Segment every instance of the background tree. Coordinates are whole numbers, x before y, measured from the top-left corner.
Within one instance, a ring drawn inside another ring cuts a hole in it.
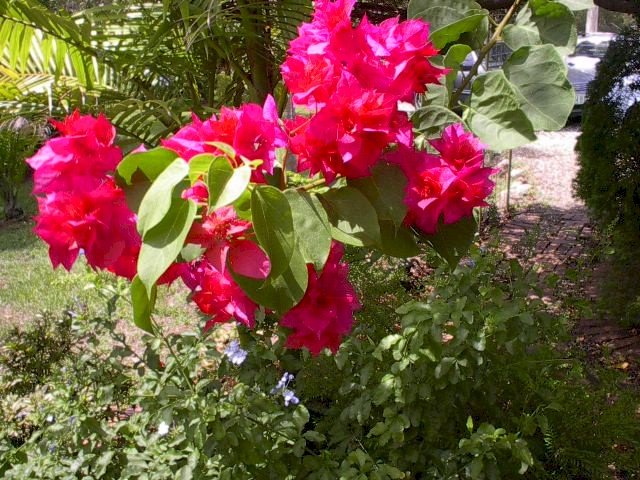
[[[271,92],[275,93],[282,108],[286,100],[285,92],[279,84],[279,65],[298,24],[308,16],[311,2],[307,0],[178,1],[152,2],[130,1],[91,7],[71,13],[65,10],[51,10],[36,0],[0,0],[0,50],[0,105],[4,116],[20,114],[34,117],[69,111],[72,106],[103,110],[107,112],[121,132],[136,142],[155,143],[159,137],[173,131],[190,118],[190,111],[203,116],[223,104],[237,105],[246,100],[261,102]]]

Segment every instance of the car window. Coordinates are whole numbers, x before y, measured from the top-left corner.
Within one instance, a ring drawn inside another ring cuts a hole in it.
[[[511,54],[512,50],[503,42],[499,42],[491,49],[488,60],[488,68],[491,69],[500,68]]]
[[[583,41],[577,45],[574,56],[585,56],[593,58],[603,59],[609,46],[609,42],[604,42],[594,43],[587,41]]]

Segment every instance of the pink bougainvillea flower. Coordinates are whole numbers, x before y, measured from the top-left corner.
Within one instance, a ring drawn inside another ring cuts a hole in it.
[[[356,77],[362,86],[394,97],[399,100],[412,100],[413,94],[426,92],[426,84],[438,83],[448,70],[431,65],[430,59],[439,53],[429,41],[429,25],[421,20],[411,20],[400,22],[398,18],[389,19],[378,25],[371,24],[365,16],[357,27],[353,27],[350,17],[355,1],[316,1],[316,10],[312,22],[303,24],[299,29],[299,36],[290,43],[289,55],[282,68],[283,77],[288,88],[294,94],[293,103],[319,108],[327,102],[327,94],[336,84],[338,78],[345,71]]]
[[[428,58],[434,57],[438,52],[429,41],[429,25],[421,20],[410,20],[399,22],[398,18],[389,19],[378,25],[372,25],[365,16],[357,29],[362,44],[362,55],[353,55],[348,59],[349,69],[367,88],[374,88],[396,96],[402,100],[411,100],[414,93],[425,93],[427,84],[438,83],[441,77],[446,74],[447,70],[432,65]]]
[[[238,218],[233,207],[228,206],[219,209],[206,215],[201,222],[194,223],[187,237],[186,243],[196,244],[205,248],[204,256],[213,267],[220,272],[225,273],[228,259],[234,272],[256,279],[263,279],[268,276],[270,269],[270,263],[264,251],[248,237],[248,231],[251,227],[251,223]]]
[[[196,155],[203,153],[224,154],[212,142],[218,142],[225,143],[231,146],[239,156],[243,156],[250,160],[263,160],[262,166],[252,173],[252,180],[258,182],[264,182],[264,173],[273,173],[276,156],[276,149],[288,146],[286,135],[280,126],[276,103],[273,98],[269,95],[263,107],[253,104],[247,104],[238,109],[222,108],[218,119],[214,116],[207,120],[203,121],[199,119],[194,114],[192,123],[185,126],[169,139],[161,141],[164,147],[175,151],[183,158],[188,161]],[[241,158],[232,158],[232,162],[236,167],[241,163]]]
[[[267,278],[270,272],[271,267],[269,259],[265,252],[255,243],[250,240],[239,240],[231,243],[229,251],[229,263],[233,271],[238,274],[255,279],[263,280]]]
[[[340,244],[334,243],[322,273],[318,275],[312,265],[308,265],[309,283],[307,290],[301,302],[282,317],[281,325],[293,330],[287,339],[287,347],[297,349],[305,347],[314,355],[318,355],[323,349],[328,348],[333,352],[337,351],[345,335],[351,331],[353,323],[353,313],[361,307],[353,287],[348,280],[348,264],[341,262],[344,251]]]
[[[201,260],[190,265],[183,273],[183,281],[193,291],[192,299],[203,313],[212,317],[205,325],[205,331],[217,323],[224,323],[234,319],[244,324],[249,328],[253,328],[255,324],[255,312],[257,305],[249,299],[239,286],[235,282],[227,269],[224,273],[218,270],[206,260]]]
[[[405,223],[414,225],[427,234],[436,233],[440,222],[447,224],[455,223],[464,217],[473,215],[473,208],[487,205],[485,199],[492,192],[494,184],[488,177],[497,171],[489,168],[484,168],[474,160],[470,162],[470,166],[457,170],[448,162],[439,156],[417,151],[401,146],[398,150],[385,156],[385,161],[399,165],[408,179],[405,196],[405,203],[408,207]],[[448,151],[459,151],[452,145],[448,145]],[[460,141],[467,142],[472,141],[465,135]],[[450,135],[449,140],[454,141]]]
[[[183,269],[182,278],[184,282],[193,292],[192,299],[203,313],[213,316],[204,329],[210,328],[216,323],[225,323],[233,318],[252,329],[255,322],[254,312],[257,307],[234,281],[227,266],[227,260],[235,272],[252,278],[263,279],[269,275],[270,264],[266,255],[257,245],[246,237],[251,226],[249,222],[239,219],[232,207],[223,207],[206,215],[202,221],[194,224],[185,242],[197,244],[205,248],[203,258],[190,264]]]
[[[206,204],[208,200],[208,188],[206,184],[202,181],[198,180],[190,187],[184,190],[181,195],[182,198],[192,200],[197,203]]]
[[[314,109],[322,108],[326,103],[335,89],[340,76],[340,67],[331,59],[324,55],[302,56],[292,56],[287,57],[281,68],[283,78],[290,91],[294,92],[293,100],[296,105],[304,105]]]
[[[134,214],[127,207],[123,193],[109,177],[101,185],[90,192],[56,192],[38,198],[39,213],[36,217],[35,233],[48,244],[51,261],[54,266],[63,265],[68,271],[75,261],[79,252],[83,250],[89,265],[95,268],[112,270],[117,274],[131,279],[135,273],[135,268],[132,275],[130,256],[136,259],[140,244],[140,238],[136,229]]]
[[[330,33],[341,28],[351,27],[351,16],[356,0],[315,0],[315,11],[313,17],[313,23],[321,26]]]
[[[121,150],[113,144],[116,130],[102,114],[96,118],[89,115],[81,115],[77,110],[62,122],[51,121],[63,136],[49,140],[35,155],[26,161],[34,170],[34,193],[50,193],[58,191],[89,191],[100,185],[107,173],[112,172],[122,158]]]
[[[444,129],[441,139],[430,140],[431,145],[441,154],[442,158],[450,167],[456,171],[462,170],[464,168],[480,166],[483,161],[485,147],[473,134],[465,132],[464,128],[462,124],[454,124]]]
[[[312,118],[305,130],[297,133],[298,139],[292,143],[292,150],[299,155],[299,172],[308,169],[314,174],[320,171],[328,181],[332,181],[338,173],[352,179],[369,175],[371,168],[379,158],[383,150],[396,135],[391,131],[395,108],[395,100],[371,90],[362,89],[356,79],[349,74],[344,73],[328,105]]]

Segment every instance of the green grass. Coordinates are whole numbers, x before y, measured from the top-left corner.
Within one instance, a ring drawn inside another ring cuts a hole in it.
[[[23,325],[36,315],[44,311],[58,313],[67,308],[73,309],[86,307],[92,314],[101,315],[106,311],[106,300],[93,285],[115,284],[115,277],[107,273],[97,274],[88,267],[81,257],[69,273],[61,267],[53,269],[49,259],[46,245],[33,232],[34,221],[28,219],[22,221],[4,223],[0,220],[0,331],[14,325]],[[193,308],[187,304],[187,290],[177,281],[173,287],[161,289],[157,310],[157,315],[161,323],[172,329],[179,328],[183,325],[195,325],[198,317]],[[21,204],[30,219],[36,210],[36,203],[30,195],[31,186],[26,184],[21,195]],[[115,314],[121,319],[132,319],[130,308],[125,302],[121,302]]]

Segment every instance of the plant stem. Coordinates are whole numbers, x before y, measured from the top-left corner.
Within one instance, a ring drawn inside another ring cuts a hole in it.
[[[178,357],[170,343],[165,336],[162,331],[159,325],[154,321],[156,320],[151,319],[154,332],[160,337],[178,366],[178,370],[180,371],[184,378],[191,391],[191,392],[195,394],[195,389],[191,380],[188,375],[187,371]]]
[[[462,83],[454,93],[452,96],[449,106],[451,108],[457,104],[464,90],[469,84],[473,78],[478,72],[478,70],[485,58],[501,37],[502,33],[516,11],[522,0],[515,0],[500,23],[498,24],[494,33],[488,42],[482,48],[479,53],[476,61]]]
[[[313,189],[314,188],[320,187],[328,184],[328,183],[325,178],[320,178],[318,179],[305,185],[298,187],[298,190],[308,191]],[[334,180],[334,182],[339,179],[343,177],[339,176],[336,176]]]

